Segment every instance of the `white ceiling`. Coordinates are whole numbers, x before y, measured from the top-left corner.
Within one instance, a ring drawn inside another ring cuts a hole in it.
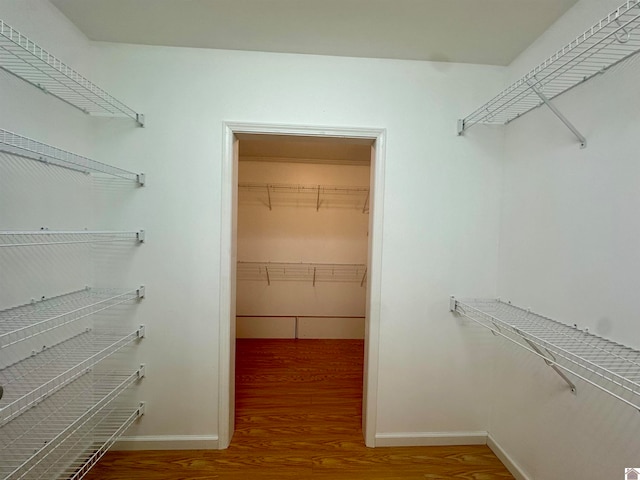
[[[444,61],[498,65],[507,65],[539,36],[560,16],[574,4],[577,0],[50,0],[92,40],[157,45],[364,57]]]

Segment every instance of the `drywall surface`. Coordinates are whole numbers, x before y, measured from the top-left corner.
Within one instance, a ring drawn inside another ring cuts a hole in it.
[[[270,262],[367,265],[369,215],[366,211],[367,193],[349,196],[294,192],[282,193],[277,189],[270,193],[265,189],[240,190],[238,196],[238,262]],[[365,272],[347,282],[323,281],[314,282],[312,277],[302,280],[275,276],[272,269],[271,279],[239,274],[237,285],[237,315],[272,316],[276,315],[303,316],[365,316],[366,278]],[[269,184],[341,186],[369,188],[370,167],[366,166],[278,162],[244,161],[239,162],[239,184]],[[343,337],[349,329],[343,331],[336,322],[326,322],[322,336],[331,335],[331,326],[337,328],[335,338]],[[301,335],[311,339],[311,330],[307,331],[303,321]],[[270,318],[264,318],[265,326],[272,322]],[[365,332],[363,327],[358,337],[362,338]],[[274,323],[274,329],[280,331],[278,325]],[[238,323],[247,323],[240,318]],[[320,319],[313,323],[320,325]]]
[[[637,56],[558,98],[555,103],[588,139],[588,148],[581,150],[575,137],[546,109],[538,109],[507,126],[503,209],[501,225],[499,291],[502,298],[542,314],[636,348],[640,348],[639,306],[636,300],[638,282],[640,226],[636,208],[640,201],[640,167],[637,160],[637,140],[640,136],[640,94],[637,88],[640,60]],[[640,418],[637,411],[577,380],[578,394],[574,397],[560,378],[538,358],[518,351],[503,342],[496,357],[493,411],[490,427],[491,435],[533,479],[579,478],[598,479],[624,477],[624,468],[637,464],[640,457]],[[618,1],[581,1],[513,65],[513,72],[524,73],[618,6]]]
[[[448,294],[466,292],[488,297],[496,294],[501,158],[503,135],[500,131],[472,132],[462,138],[455,136],[456,119],[476,106],[503,82],[503,68],[451,64],[96,44],[90,45],[91,79],[146,115],[146,128],[133,128],[126,120],[91,119],[92,152],[81,152],[147,174],[148,184],[138,191],[106,183],[97,188],[96,218],[105,229],[147,229],[147,242],[124,262],[111,253],[98,258],[97,283],[147,286],[147,299],[138,307],[137,320],[147,325],[147,339],[139,346],[140,356],[147,364],[147,374],[139,393],[148,402],[145,417],[129,434],[147,447],[215,445],[218,429],[218,362],[221,178],[223,121],[238,121],[277,124],[385,128],[387,133],[384,211],[380,297],[372,300],[381,308],[378,383],[377,432],[403,439],[427,438],[430,432],[486,431],[489,413],[487,376],[491,345],[487,338],[460,326],[448,313]],[[29,14],[21,28],[27,33],[51,30],[67,32],[70,26],[49,19],[47,2],[34,2],[40,14]],[[35,128],[42,120],[13,121],[4,116],[5,128]],[[41,125],[57,131],[67,119]],[[11,2],[2,2],[0,12],[11,11]],[[48,49],[55,51],[61,42],[53,38]]]

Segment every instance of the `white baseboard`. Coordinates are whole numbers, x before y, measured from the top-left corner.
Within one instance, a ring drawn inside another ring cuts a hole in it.
[[[218,436],[213,435],[209,436],[183,435],[161,435],[157,436],[141,436],[121,437],[114,445],[112,449],[118,451],[151,450],[186,450],[219,449],[219,443]]]
[[[483,445],[487,443],[488,432],[484,431],[476,431],[472,432],[415,432],[381,433],[375,435],[375,447],[414,446],[437,446],[460,445]]]
[[[523,470],[506,452],[495,440],[489,433],[487,440],[487,445],[515,478],[517,480],[532,480]]]

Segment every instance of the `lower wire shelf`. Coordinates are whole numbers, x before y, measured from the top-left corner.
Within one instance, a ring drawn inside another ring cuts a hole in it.
[[[94,374],[81,377],[12,421],[0,428],[0,476],[3,480],[68,479],[81,479],[126,429],[144,413],[144,404],[132,405],[124,399],[128,390],[144,376],[144,365],[131,374]]]
[[[496,299],[460,299],[450,297],[450,310],[464,316],[540,357],[561,376],[575,394],[576,388],[570,376],[574,376],[609,394],[628,405],[640,410],[640,351],[620,344],[579,329],[531,312],[527,310]]]

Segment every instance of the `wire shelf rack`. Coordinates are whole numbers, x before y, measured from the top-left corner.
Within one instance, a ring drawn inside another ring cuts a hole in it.
[[[640,0],[629,0],[554,54],[510,86],[459,122],[458,129],[459,134],[477,124],[506,124],[545,103],[539,93],[550,100],[624,60],[640,51]]]
[[[598,388],[630,406],[640,410],[640,351],[625,346],[551,319],[499,300],[484,299],[461,300],[451,297],[450,309],[491,330],[494,334],[505,338],[540,357],[564,379],[575,394],[576,388],[569,377],[572,375]]]
[[[129,117],[136,121],[140,126],[144,126],[144,117],[91,82],[77,72],[43,49],[27,37],[0,20],[0,67],[31,84],[88,114],[122,117]]]
[[[369,209],[369,188],[360,186],[309,185],[295,184],[244,183],[239,183],[238,188],[240,194],[239,201],[245,201],[256,200],[266,206],[271,210],[274,205],[289,205],[293,204],[314,207],[318,211],[321,206],[344,206],[357,208],[366,214]]]
[[[143,186],[145,182],[145,175],[132,172],[87,158],[37,141],[0,128],[0,151],[6,152],[15,155],[44,163],[88,174],[93,173],[104,174],[136,182],[139,186]]]
[[[88,288],[47,299],[35,300],[29,304],[0,311],[0,349],[10,346],[38,335],[64,326],[113,307],[138,300],[144,297],[144,286],[132,290],[100,289]]]
[[[0,231],[0,248],[5,247],[41,246],[48,245],[92,244],[120,242],[128,242],[132,241],[142,243],[145,241],[145,234],[144,230],[136,231],[68,231],[39,230],[35,231]]]
[[[66,478],[71,479],[81,479],[115,441],[144,411],[144,405],[127,406],[124,399],[126,391],[144,376],[144,365],[131,374],[90,375],[80,378],[0,429],[0,477],[5,480]]]
[[[31,356],[0,370],[0,384],[3,388],[3,395],[0,399],[0,426],[19,416],[35,405],[80,377],[90,372],[93,367],[144,336],[144,327],[142,326],[136,330],[125,335],[104,334],[91,330],[86,331],[50,347],[45,347]]]
[[[348,283],[359,282],[363,287],[366,281],[367,267],[363,264],[339,264],[305,263],[267,262],[237,262],[237,280],[259,281],[266,282],[268,286],[274,281],[286,281],[309,282],[314,286],[321,282],[341,282]]]

